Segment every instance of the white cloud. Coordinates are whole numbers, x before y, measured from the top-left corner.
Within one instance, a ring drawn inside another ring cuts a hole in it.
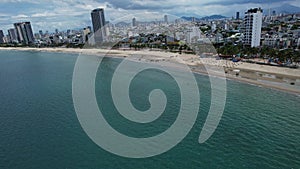
[[[290,4],[295,6],[300,7],[300,0],[295,0],[297,1],[291,1]]]
[[[9,15],[4,13],[0,13],[0,17],[6,17],[11,15]]]
[[[22,3],[23,2],[35,4],[39,4],[39,2],[35,0],[1,0],[1,3]]]
[[[157,20],[162,19],[162,16],[166,13],[179,16],[206,16],[214,14],[220,14],[228,16],[234,16],[236,11],[242,12],[249,8],[254,7],[261,6],[264,8],[273,8],[281,5],[280,2],[265,3],[265,1],[260,1],[266,4],[250,3],[251,2],[258,2],[258,0],[240,0],[244,3],[237,3],[237,0],[232,0],[226,1],[234,3],[230,5],[224,5],[225,1],[217,0],[161,0],[83,0],[51,0],[47,1],[25,0],[0,0],[0,6],[5,3],[9,3],[10,8],[0,8],[0,21],[1,29],[7,29],[8,25],[18,21],[28,20],[32,22],[34,29],[47,29],[53,32],[55,28],[62,29],[85,27],[91,25],[90,13],[92,9],[99,7],[104,8],[106,20],[115,21],[120,20],[125,17],[129,20],[134,16],[140,20],[148,20],[152,18]],[[296,6],[300,6],[299,0],[290,0],[289,3]],[[156,12],[157,14],[150,15],[146,12]],[[24,3],[26,3],[26,7],[24,7]],[[24,10],[25,8],[29,10]]]
[[[30,17],[24,14],[18,14],[20,15],[13,16],[10,18],[17,19],[27,18]]]
[[[57,14],[46,11],[47,12],[40,13],[36,13],[31,15],[31,17],[46,17],[57,16]]]

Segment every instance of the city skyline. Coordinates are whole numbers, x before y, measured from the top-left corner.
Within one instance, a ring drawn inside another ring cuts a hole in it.
[[[199,18],[191,17],[186,17],[168,22],[169,15],[163,15],[159,16],[159,19],[151,22],[146,22],[143,20],[137,20],[134,16],[130,22],[124,23],[124,18],[115,24],[105,20],[106,16],[104,8],[97,8],[92,10],[90,14],[93,27],[86,25],[77,30],[71,29],[66,30],[68,31],[55,29],[55,33],[52,33],[46,30],[44,35],[43,30],[39,30],[39,33],[33,32],[31,26],[31,22],[22,22],[14,23],[14,28],[8,30],[8,35],[5,35],[2,43],[21,43],[27,45],[33,44],[44,45],[60,45],[64,44],[81,45],[88,41],[88,39],[93,39],[96,41],[89,41],[90,44],[106,42],[113,40],[121,36],[124,37],[131,38],[137,35],[138,31],[153,30],[157,26],[170,26],[177,30],[173,39],[181,40],[190,43],[194,43],[202,41],[200,30],[204,33],[209,40],[214,43],[242,43],[247,46],[254,47],[265,46],[292,47],[299,47],[300,41],[298,38],[297,32],[294,31],[292,37],[283,39],[289,33],[293,30],[297,29],[297,22],[300,13],[296,14],[286,14],[288,15],[277,14],[276,11],[269,11],[269,15],[263,13],[264,10],[259,7],[244,10],[245,17],[240,17],[240,13],[236,11],[236,17],[229,18],[225,18],[217,16],[211,17],[204,17],[201,21]],[[183,32],[176,28],[183,26],[189,21],[198,26]],[[284,30],[286,34],[275,34],[271,31]],[[90,36],[92,32],[97,32],[94,37]],[[290,25],[285,25],[285,21],[289,21]],[[280,26],[274,24],[276,22],[281,22]],[[152,13],[147,13],[148,17],[152,15]],[[130,19],[132,15],[126,18]],[[262,29],[264,30],[262,34]]]
[[[272,9],[279,8],[283,4],[296,6],[300,8],[299,0],[287,1],[271,1],[273,2],[252,0],[253,1],[237,1],[233,0],[229,2],[225,2],[217,0],[209,0],[201,2],[193,1],[179,1],[175,2],[163,1],[133,1],[135,2],[127,1],[120,1],[116,0],[108,2],[97,0],[90,0],[83,2],[75,0],[76,1],[67,0],[63,1],[53,0],[49,2],[36,2],[32,0],[15,0],[11,1],[5,0],[0,2],[0,6],[6,6],[0,10],[0,30],[6,30],[10,29],[13,23],[18,22],[30,21],[33,25],[34,31],[43,30],[47,30],[52,31],[56,29],[63,30],[74,28],[80,28],[86,25],[91,25],[90,12],[92,10],[99,7],[105,9],[106,13],[106,20],[113,21],[128,15],[133,15],[138,21],[140,18],[134,15],[139,13],[156,12],[158,16],[152,16],[152,18],[146,18],[144,19],[155,20],[159,15],[160,19],[162,14],[167,14],[174,15],[179,17],[184,16],[192,16],[199,17],[217,14],[223,15],[229,17],[235,16],[235,12],[241,12],[241,14],[249,8],[257,7],[261,7],[264,9]],[[233,7],[237,11],[232,11]]]

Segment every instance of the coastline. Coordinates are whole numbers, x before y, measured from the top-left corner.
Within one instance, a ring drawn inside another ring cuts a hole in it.
[[[30,48],[26,47],[22,48],[4,47],[0,47],[0,50],[30,51],[41,52],[71,53],[75,54],[98,55],[106,55],[110,57],[127,58],[134,61],[141,62],[168,62],[179,63],[184,64],[190,66],[192,71],[199,74],[207,74],[204,65],[223,67],[226,73],[226,78],[232,80],[255,85],[286,92],[293,94],[300,95],[300,69],[295,69],[269,66],[265,65],[260,65],[249,63],[240,62],[238,63],[234,63],[230,61],[222,60],[217,60],[214,58],[203,58],[199,59],[199,57],[195,55],[187,54],[183,54],[173,53],[158,51],[142,50],[138,51],[128,50],[116,50],[94,49],[63,48]],[[240,71],[239,75],[236,75],[235,69]]]

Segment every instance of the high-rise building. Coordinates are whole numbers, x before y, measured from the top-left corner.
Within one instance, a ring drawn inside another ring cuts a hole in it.
[[[249,45],[252,47],[256,47],[260,46],[261,35],[262,21],[263,10],[260,8],[256,8],[252,9],[249,9],[246,13],[245,11],[244,27],[245,25],[244,32],[244,37],[243,42],[245,45]]]
[[[91,32],[91,28],[90,27],[86,27],[85,29],[84,27],[82,34],[83,32],[83,41],[84,43],[89,41],[89,39]]]
[[[9,36],[4,36],[3,41],[5,43],[9,43],[10,41]]]
[[[240,18],[240,12],[236,12],[236,20],[239,20]]]
[[[106,35],[105,39],[107,40],[108,36],[110,36],[110,25],[111,25],[109,21],[106,21],[105,24],[104,29],[105,27],[105,37]]]
[[[136,18],[133,18],[132,21],[132,26],[135,27],[137,26],[137,23]]]
[[[217,26],[215,22],[212,22],[211,26],[212,32],[215,32],[217,30]]]
[[[195,17],[192,17],[191,21],[192,19],[192,22],[194,22],[196,21]]]
[[[195,26],[187,30],[186,35],[186,37],[185,38],[187,43],[196,43],[201,37],[201,30],[197,27]]]
[[[42,35],[43,35],[43,31],[41,30],[39,30],[39,34]]]
[[[4,43],[4,34],[2,30],[0,30],[0,44],[3,43]]]
[[[228,23],[225,23],[224,26],[224,30],[229,30],[229,28]]]
[[[98,9],[94,9],[91,13],[92,21],[93,26],[94,34],[95,43],[98,43],[103,42],[106,36],[105,23],[104,9],[100,8],[96,8]]]
[[[168,23],[168,15],[164,15],[164,22],[167,23]]]
[[[16,34],[16,29],[12,28],[8,30],[8,34],[10,41],[10,42],[15,43],[13,42],[18,42],[17,33]]]
[[[20,43],[29,44],[34,43],[34,37],[32,29],[30,22],[21,22],[19,23],[15,23],[14,25],[16,30],[17,38]]]

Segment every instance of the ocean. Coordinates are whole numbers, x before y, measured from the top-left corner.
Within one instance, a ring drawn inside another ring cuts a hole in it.
[[[227,98],[224,113],[219,125],[215,132],[209,140],[202,144],[198,142],[199,135],[208,113],[211,99],[209,78],[203,75],[195,74],[200,93],[201,101],[198,116],[195,124],[185,139],[169,151],[153,157],[137,159],[121,157],[106,151],[93,142],[83,130],[77,118],[72,99],[72,76],[78,54],[54,53],[40,52],[0,51],[0,169],[33,169],[37,168],[50,169],[58,168],[65,169],[96,169],[101,168],[110,169],[163,169],[224,168],[238,169],[243,168],[300,168],[300,96],[275,90],[229,80],[227,82]],[[95,91],[99,106],[110,125],[119,132],[132,137],[150,137],[161,133],[170,127],[175,120],[180,108],[180,99],[179,89],[174,80],[166,73],[155,70],[148,70],[141,73],[132,81],[132,88],[130,95],[133,104],[137,109],[145,111],[149,108],[148,95],[151,90],[159,88],[164,91],[168,99],[166,110],[160,118],[149,124],[132,123],[119,114],[113,103],[110,93],[110,85],[113,72],[122,60],[114,58],[105,58],[101,64],[97,74]]]

